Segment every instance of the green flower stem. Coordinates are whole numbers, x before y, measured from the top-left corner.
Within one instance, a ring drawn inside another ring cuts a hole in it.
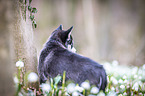
[[[66,71],[63,72],[63,76],[62,87],[62,93],[61,91],[62,94],[61,95],[63,96],[64,91],[65,87],[65,83]]]
[[[21,81],[21,70],[22,69],[18,68],[18,76],[19,84]]]
[[[83,91],[83,95],[85,96],[85,88]]]
[[[18,86],[15,96],[19,96],[18,95],[20,91],[22,86],[21,85],[21,68],[18,67],[18,76],[17,74],[18,78],[19,83],[18,81]]]

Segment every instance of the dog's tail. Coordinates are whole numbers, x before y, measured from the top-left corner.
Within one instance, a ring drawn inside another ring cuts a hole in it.
[[[105,89],[107,85],[107,76],[105,71],[104,68],[101,72],[100,81],[99,86],[100,88],[99,89],[104,91],[105,93]]]

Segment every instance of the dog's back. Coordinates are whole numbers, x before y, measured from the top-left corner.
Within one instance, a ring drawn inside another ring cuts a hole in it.
[[[41,52],[40,56],[39,61],[38,71],[40,76],[40,83],[44,83],[47,79],[49,77],[53,78],[59,74],[62,75],[65,70],[66,72],[66,80],[72,80],[76,83],[80,84],[86,80],[90,80],[89,81],[91,85],[96,85],[100,90],[104,90],[105,92],[105,88],[107,84],[107,80],[105,71],[103,67],[103,66],[88,58],[77,54],[68,50],[67,45],[69,45],[69,44],[65,42],[69,41],[70,37],[69,39],[70,32],[68,32],[66,35],[68,36],[60,36],[61,30],[57,30],[55,31],[54,31],[48,41],[47,41],[45,46]],[[71,31],[72,28],[71,28],[67,31]],[[61,41],[62,38],[65,38],[63,42],[63,40]],[[58,28],[61,29],[63,28]],[[57,35],[58,34],[60,35]]]

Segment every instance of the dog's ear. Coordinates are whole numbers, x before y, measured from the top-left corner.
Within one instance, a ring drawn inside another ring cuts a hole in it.
[[[62,24],[56,29],[57,30],[62,30]]]
[[[65,34],[66,33],[67,38],[70,38],[71,32],[71,31],[73,28],[73,26],[71,27],[67,30],[66,30]]]
[[[70,33],[73,28],[73,26],[71,27],[67,30],[65,31],[69,33],[69,31]]]
[[[61,36],[62,43],[63,41],[65,43],[68,37],[69,38],[70,38],[72,27],[73,29],[73,26],[68,29],[69,30],[63,31],[63,32]]]

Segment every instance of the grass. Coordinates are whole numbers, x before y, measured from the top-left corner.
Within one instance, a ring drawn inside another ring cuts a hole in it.
[[[33,71],[33,74],[30,72],[24,74],[23,69],[25,67],[21,67],[17,66],[18,70],[18,74],[14,77],[16,92],[16,96],[29,96],[35,96],[39,95],[46,96],[144,96],[145,94],[145,63],[144,65],[140,67],[134,66],[127,66],[119,65],[118,61],[114,61],[110,63],[108,62],[103,63],[104,68],[106,69],[107,74],[107,78],[108,84],[105,93],[104,93],[101,91],[100,93],[98,89],[95,85],[90,86],[89,81],[84,81],[80,86],[70,81],[65,81],[65,70],[62,77],[59,75],[54,78],[50,78],[50,80],[45,83],[41,85],[38,84],[38,77]],[[62,86],[58,86],[58,83],[62,83]],[[28,75],[30,75],[31,73],[31,76]]]

